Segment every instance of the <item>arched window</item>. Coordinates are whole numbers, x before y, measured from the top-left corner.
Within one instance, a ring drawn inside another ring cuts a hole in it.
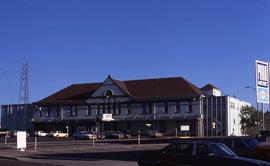
[[[105,96],[108,98],[112,97],[113,95],[113,91],[112,90],[108,90],[105,92]]]

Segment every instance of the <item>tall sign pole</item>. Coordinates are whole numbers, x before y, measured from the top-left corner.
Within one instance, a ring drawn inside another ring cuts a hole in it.
[[[264,122],[264,104],[269,104],[269,63],[267,62],[260,61],[256,60],[256,98],[257,103],[261,103],[262,104],[263,122],[263,130],[265,129]]]

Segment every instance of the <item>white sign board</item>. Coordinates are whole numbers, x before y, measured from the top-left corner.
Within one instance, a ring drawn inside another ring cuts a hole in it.
[[[102,121],[113,121],[115,119],[112,118],[112,114],[103,114],[102,119]]]
[[[26,132],[24,131],[18,131],[17,134],[17,149],[24,150],[26,149]]]
[[[256,88],[257,102],[259,103],[263,103],[268,104],[269,102],[269,63],[267,62],[257,61],[256,59]]]
[[[190,130],[190,126],[188,125],[181,125],[180,128],[181,131],[189,131]]]

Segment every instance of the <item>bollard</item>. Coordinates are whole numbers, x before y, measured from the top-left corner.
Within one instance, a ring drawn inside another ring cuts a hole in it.
[[[7,144],[7,137],[8,137],[6,133],[5,138],[5,144]]]
[[[95,139],[93,135],[92,143],[93,149],[95,146]]]
[[[177,137],[178,136],[177,129],[176,127],[175,132],[175,137]]]
[[[140,129],[138,132],[138,143],[140,146]]]
[[[34,148],[36,151],[37,147],[37,137],[35,137],[35,141]]]

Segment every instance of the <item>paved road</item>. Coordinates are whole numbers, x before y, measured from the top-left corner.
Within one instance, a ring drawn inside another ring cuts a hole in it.
[[[10,142],[6,145],[0,142],[0,156],[6,155],[15,157],[22,161],[27,161],[44,163],[60,165],[77,166],[91,165],[96,166],[103,166],[107,164],[111,166],[133,166],[137,165],[137,161],[142,153],[146,151],[161,149],[169,143],[153,143],[155,141],[148,141],[152,143],[144,144],[138,145],[136,141],[132,140],[126,141],[120,140],[103,141],[97,142],[93,145],[91,140],[82,140],[78,141],[72,140],[57,140],[51,141],[38,142],[37,150],[34,150],[34,142],[28,142],[27,149],[24,153],[16,150],[16,142]]]
[[[53,166],[55,165],[46,164],[38,163],[28,162],[16,160],[6,159],[1,159],[0,157],[0,165],[3,166]]]

